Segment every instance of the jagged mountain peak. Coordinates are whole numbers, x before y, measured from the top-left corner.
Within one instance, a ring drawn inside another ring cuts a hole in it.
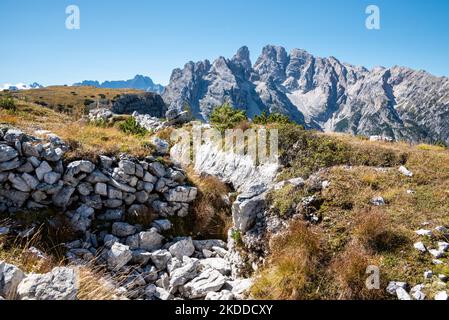
[[[418,71],[405,67],[395,66],[390,68],[378,67],[371,69],[342,62],[334,56],[325,58],[317,57],[302,49],[292,49],[288,54],[284,46],[266,45],[252,66],[248,49],[245,45],[230,59],[219,57],[212,65],[202,62],[192,64],[192,69],[174,70],[170,83],[166,88],[163,97],[170,108],[179,108],[186,103],[190,105],[195,115],[203,120],[207,120],[212,110],[217,106],[227,101],[237,108],[245,110],[250,117],[262,111],[279,112],[287,115],[292,119],[310,128],[326,131],[334,131],[368,135],[386,135],[397,139],[433,141],[443,140],[449,143],[449,117],[441,114],[449,114],[449,79],[445,77],[436,77],[424,71]]]

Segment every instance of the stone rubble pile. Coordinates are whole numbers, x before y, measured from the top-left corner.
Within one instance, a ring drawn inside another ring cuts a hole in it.
[[[400,300],[425,300],[428,296],[428,292],[432,293],[434,300],[449,300],[447,283],[449,278],[444,274],[438,274],[429,269],[423,272],[423,282],[411,288],[409,286],[406,282],[396,281],[391,281],[387,288],[387,292],[392,295],[394,295]],[[449,238],[449,229],[443,226],[438,226],[433,229],[420,229],[415,232],[418,236],[423,237],[422,241],[414,243],[414,247],[424,259],[428,253],[434,266],[444,265],[446,263],[441,258],[445,257],[449,249],[449,243],[442,240]],[[426,246],[423,241],[427,242]]]
[[[186,217],[189,213],[189,206],[197,197],[197,188],[188,185],[186,175],[182,169],[159,162],[151,156],[141,160],[124,155],[117,158],[99,156],[98,164],[83,159],[64,164],[63,156],[68,149],[61,140],[49,133],[40,132],[51,136],[50,141],[29,136],[18,130],[5,128],[0,130],[0,211],[10,213],[22,210],[37,210],[53,207],[59,208],[79,236],[77,240],[65,244],[67,248],[67,257],[74,265],[93,262],[106,266],[111,274],[128,274],[129,281],[120,288],[129,298],[140,299],[240,299],[251,284],[250,279],[240,280],[233,277],[229,260],[231,256],[226,243],[220,240],[193,240],[189,238],[167,236],[173,233],[172,217]],[[52,284],[48,277],[39,275],[27,276],[26,280],[17,270],[17,279],[11,287],[19,287],[13,297],[7,287],[0,296],[7,298],[44,299],[74,298],[76,294],[63,297],[52,291]],[[58,274],[62,273],[63,283],[74,283],[65,271],[55,270]],[[146,227],[131,221],[140,221],[149,218],[153,221]],[[3,226],[0,232],[7,234],[12,231]],[[24,236],[32,234],[34,228],[22,232]],[[48,292],[42,293],[40,286],[49,287]],[[162,154],[167,149],[158,149]]]

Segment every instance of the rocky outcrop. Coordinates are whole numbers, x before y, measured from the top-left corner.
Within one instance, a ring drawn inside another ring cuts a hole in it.
[[[449,107],[449,79],[445,77],[436,77],[428,73],[397,66],[390,68],[377,67],[371,70],[341,62],[334,57],[324,58],[316,57],[303,50],[294,49],[289,53],[282,47],[268,45],[263,48],[262,53],[253,66],[250,60],[248,48],[242,47],[232,59],[220,57],[212,63],[207,60],[195,63],[189,62],[181,69],[175,69],[162,97],[172,110],[182,110],[185,104],[189,105],[195,117],[207,121],[213,108],[227,102],[235,107],[246,111],[251,118],[263,111],[283,113],[293,120],[308,127],[327,131],[346,132],[354,134],[386,136],[399,140],[420,141],[444,141],[449,144],[449,124],[447,114]]]
[[[74,268],[56,267],[51,272],[44,274],[29,274],[19,283],[17,290],[18,295],[21,300],[76,300],[79,287],[77,274]]]
[[[111,108],[112,112],[118,114],[132,114],[135,112],[142,114],[147,114],[151,116],[161,118],[165,116],[167,109],[160,95],[152,93],[145,93],[143,94],[125,94],[121,95],[113,100]]]

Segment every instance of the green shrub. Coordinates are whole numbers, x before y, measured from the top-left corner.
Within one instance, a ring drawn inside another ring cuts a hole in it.
[[[4,97],[0,99],[0,108],[11,111],[15,112],[16,110],[16,105],[14,99],[11,97]]]
[[[129,117],[129,118],[119,124],[119,127],[124,133],[129,134],[140,136],[145,136],[148,132],[147,130],[138,124],[134,117]]]
[[[84,106],[86,106],[86,107],[90,105],[95,102],[94,100],[90,99],[85,99],[84,102]]]
[[[210,123],[216,128],[221,131],[234,128],[238,125],[244,121],[247,121],[247,117],[245,111],[236,109],[234,109],[230,104],[226,103],[214,109],[211,115],[210,119]]]
[[[293,122],[288,117],[279,113],[274,113],[268,114],[264,111],[261,115],[256,115],[253,120],[253,123],[256,124],[264,125],[272,123],[284,124],[288,124]]]

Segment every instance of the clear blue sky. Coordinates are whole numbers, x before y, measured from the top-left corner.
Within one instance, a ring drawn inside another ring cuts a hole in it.
[[[288,49],[301,48],[319,56],[334,56],[345,62],[372,67],[377,65],[390,66],[397,64],[425,70],[440,76],[449,76],[449,0],[415,0],[285,0],[134,0],[123,1],[115,0],[0,0],[0,7],[0,83],[32,82],[36,81],[45,85],[71,83],[86,79],[104,80],[126,79],[138,74],[150,75],[156,82],[167,84],[172,70],[177,67],[181,67],[189,60],[213,59],[221,55],[230,58],[239,47],[246,45],[250,48],[253,62],[266,44],[282,45]],[[365,7],[370,4],[377,4],[381,10],[381,30],[375,31],[365,29]],[[65,7],[71,4],[79,5],[81,13],[81,30],[70,31],[65,28]]]

